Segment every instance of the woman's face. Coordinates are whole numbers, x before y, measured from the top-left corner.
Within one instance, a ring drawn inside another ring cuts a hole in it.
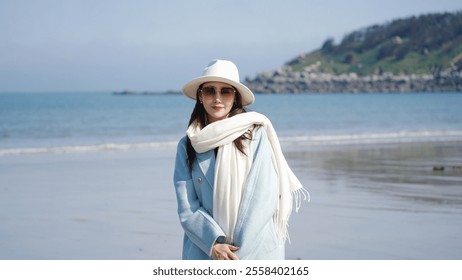
[[[208,119],[209,123],[226,118],[229,114],[233,106],[235,99],[236,92],[234,88],[228,84],[220,82],[208,82],[203,84],[202,88],[200,91],[199,98],[202,103],[207,114]]]

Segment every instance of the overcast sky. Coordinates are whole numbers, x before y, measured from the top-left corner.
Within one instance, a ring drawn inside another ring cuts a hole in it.
[[[327,38],[332,37],[337,44],[344,35],[359,28],[388,22],[394,19],[436,12],[452,12],[462,10],[462,0],[264,0],[172,0],[168,1],[144,0],[0,0],[0,92],[43,91],[110,91],[127,89],[158,91],[179,89],[191,79],[199,75],[211,59],[220,58],[233,60],[239,67],[242,81],[246,76],[254,76],[257,72],[273,70],[301,53],[318,49]]]

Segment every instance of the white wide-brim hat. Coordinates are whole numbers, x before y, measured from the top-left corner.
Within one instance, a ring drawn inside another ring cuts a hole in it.
[[[196,100],[197,89],[198,89],[200,85],[206,82],[221,82],[226,83],[236,88],[240,94],[242,98],[242,105],[244,106],[249,105],[253,103],[255,99],[254,95],[250,89],[246,86],[244,84],[240,83],[238,70],[236,66],[233,62],[227,60],[223,60],[215,59],[203,70],[202,76],[196,78],[187,83],[182,89],[182,92],[188,97],[192,99]]]

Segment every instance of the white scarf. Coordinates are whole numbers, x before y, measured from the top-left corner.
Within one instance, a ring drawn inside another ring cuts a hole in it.
[[[262,125],[266,131],[272,151],[272,161],[278,175],[279,197],[278,207],[274,217],[277,233],[280,238],[288,237],[287,231],[288,221],[292,211],[293,197],[297,212],[301,202],[300,194],[309,199],[309,195],[288,165],[282,152],[277,135],[269,119],[264,115],[254,112],[240,114],[209,124],[201,130],[195,126],[188,127],[187,134],[196,153],[203,153],[219,147],[215,169],[214,196],[214,218],[226,233],[228,241],[232,243],[234,228],[237,218],[240,203],[247,177],[251,168],[252,158],[250,146],[250,141],[243,141],[245,156],[235,147],[233,141],[241,136],[255,125]]]

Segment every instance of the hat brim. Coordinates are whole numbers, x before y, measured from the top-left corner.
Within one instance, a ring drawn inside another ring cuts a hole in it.
[[[197,88],[198,89],[200,85],[206,82],[219,82],[226,83],[236,88],[240,94],[242,99],[242,105],[245,106],[253,104],[255,99],[254,95],[250,89],[246,86],[233,80],[225,78],[218,76],[202,76],[192,80],[183,87],[182,91],[184,95],[196,101]]]

